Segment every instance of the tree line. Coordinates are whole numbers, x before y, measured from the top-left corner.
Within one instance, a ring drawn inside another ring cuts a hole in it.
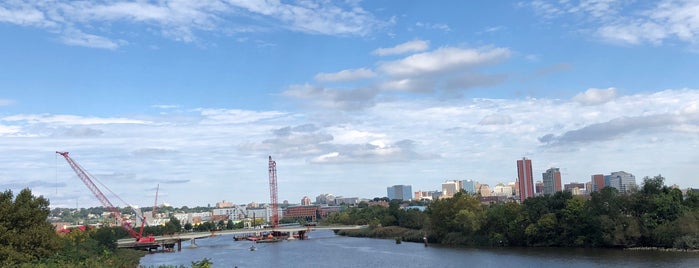
[[[381,236],[385,234],[392,236],[403,236],[404,240],[421,241],[420,233],[434,243],[476,246],[543,246],[566,247],[657,247],[687,249],[699,249],[699,195],[689,190],[685,199],[680,190],[665,186],[663,176],[644,177],[642,187],[632,194],[621,194],[613,187],[605,187],[599,192],[594,192],[587,198],[572,195],[569,191],[529,198],[522,203],[513,202],[487,205],[481,204],[479,196],[460,192],[449,198],[438,199],[429,203],[425,211],[399,209],[399,202],[394,200],[387,208],[376,206],[352,208],[330,216],[323,221],[327,224],[370,224],[370,230],[343,232],[348,235],[371,236]],[[393,228],[387,233],[386,228]]]

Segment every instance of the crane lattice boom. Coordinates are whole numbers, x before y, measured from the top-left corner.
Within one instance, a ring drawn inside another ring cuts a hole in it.
[[[94,183],[90,175],[76,162],[69,156],[69,152],[60,152],[56,151],[56,153],[64,157],[74,171],[83,182],[92,192],[102,204],[106,208],[114,215],[116,219],[122,222],[121,224],[124,229],[133,237],[139,242],[153,242],[153,238],[150,236],[146,238],[142,237],[143,227],[144,221],[142,221],[142,225],[139,233],[135,232],[131,226],[129,222],[125,221],[123,217],[119,211],[107,198],[102,192]]]
[[[273,228],[277,228],[279,224],[278,205],[278,200],[277,193],[278,195],[277,185],[276,166],[276,162],[272,160],[272,156],[269,156],[269,172],[270,194],[270,199],[272,210],[271,220]]]

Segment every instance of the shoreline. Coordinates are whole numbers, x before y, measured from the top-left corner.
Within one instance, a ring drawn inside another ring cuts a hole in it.
[[[394,239],[406,242],[420,243],[424,243],[423,236],[424,231],[404,228],[403,227],[389,226],[387,227],[377,227],[361,230],[342,230],[334,233],[338,235],[350,237],[360,237],[382,239]],[[627,248],[616,248],[618,249],[632,251],[647,251],[670,252],[693,253],[699,253],[699,249],[686,249],[674,248],[652,247],[631,247]],[[433,241],[429,241],[429,244],[444,246],[461,246],[463,245],[438,243]],[[511,246],[498,246],[496,247],[490,246],[494,248],[501,248],[503,247],[508,248]],[[575,248],[573,247],[553,247],[556,248]],[[596,247],[595,248],[604,249],[607,247]]]

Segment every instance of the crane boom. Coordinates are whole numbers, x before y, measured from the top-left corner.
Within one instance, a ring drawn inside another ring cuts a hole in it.
[[[269,155],[268,170],[269,175],[270,193],[270,200],[272,209],[271,222],[273,228],[277,228],[279,224],[278,205],[278,193],[277,182],[276,167],[276,163]]]
[[[74,171],[83,182],[92,192],[102,204],[106,208],[115,216],[115,218],[121,221],[121,226],[134,238],[139,242],[154,242],[154,238],[152,236],[144,237],[142,236],[144,220],[142,223],[140,232],[134,231],[129,222],[126,222],[118,209],[117,209],[94,183],[87,171],[86,171],[76,162],[69,156],[69,152],[62,152],[56,151],[56,153],[64,157]]]
[[[159,185],[158,183],[156,190],[155,196],[155,200],[152,212],[152,218],[155,219],[156,217],[156,212],[158,200]]]

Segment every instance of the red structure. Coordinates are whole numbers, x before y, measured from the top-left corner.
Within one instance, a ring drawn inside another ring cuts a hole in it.
[[[277,185],[276,166],[276,162],[272,160],[272,156],[269,156],[269,166],[268,170],[269,174],[270,192],[270,199],[272,210],[271,220],[271,224],[273,228],[277,228],[279,224],[278,205],[278,192]]]
[[[591,176],[592,178],[592,191],[597,192],[601,191],[605,186],[605,179],[603,174],[596,174]]]
[[[532,163],[530,159],[524,158],[521,160],[517,160],[518,178],[520,198],[522,202],[526,199],[534,196],[534,188],[532,167]]]
[[[156,241],[152,235],[145,237],[141,236],[144,229],[145,218],[141,218],[142,222],[140,232],[134,231],[129,222],[125,220],[119,211],[107,198],[102,192],[93,182],[91,175],[87,172],[76,162],[69,156],[69,152],[57,152],[55,153],[62,155],[83,182],[93,193],[97,197],[104,207],[108,209],[121,223],[122,227],[139,243],[148,243]]]

